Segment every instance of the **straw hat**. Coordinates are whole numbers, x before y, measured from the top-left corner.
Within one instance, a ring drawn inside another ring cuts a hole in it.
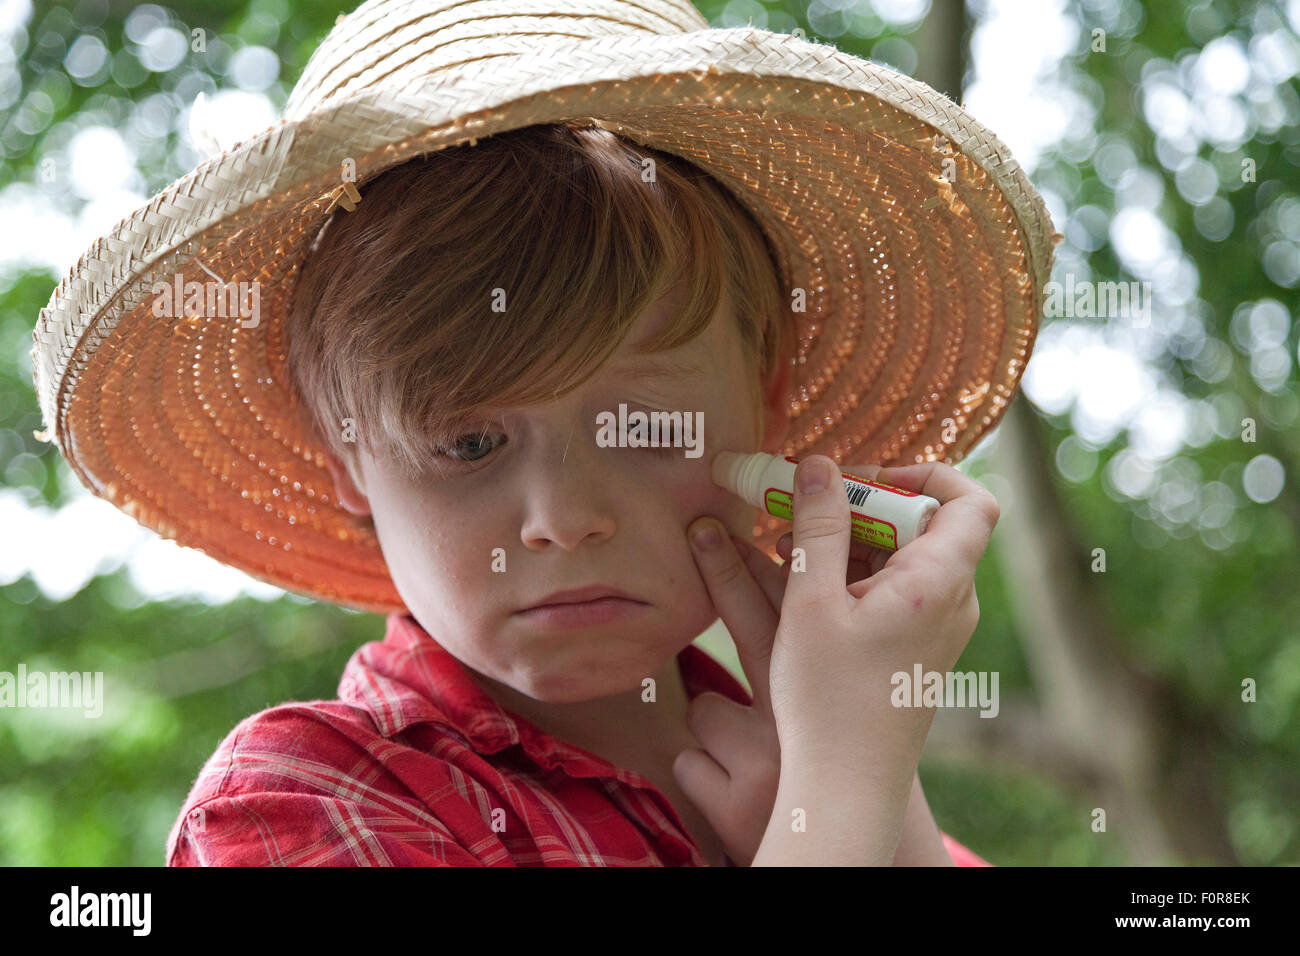
[[[548,0],[544,8],[519,0],[371,0],[340,19],[309,61],[276,125],[197,167],[95,241],[58,286],[34,329],[34,379],[47,431],[85,485],[155,531],[290,591],[377,613],[403,610],[371,524],[339,506],[318,439],[302,426],[285,361],[281,321],[307,248],[327,220],[365,195],[365,183],[388,167],[444,147],[539,122],[587,121],[697,164],[733,191],[770,235],[792,308],[802,290],[788,455],[825,454],[843,463],[957,462],[997,423],[1012,398],[1032,347],[1057,236],[1042,200],[1001,142],[949,99],[916,80],[822,44],[754,28],[712,29],[687,0]],[[158,308],[160,289],[203,278],[202,271],[226,283],[257,283],[260,316],[233,309]],[[770,552],[788,524],[763,516],[754,540]],[[355,184],[341,171],[355,162]]]

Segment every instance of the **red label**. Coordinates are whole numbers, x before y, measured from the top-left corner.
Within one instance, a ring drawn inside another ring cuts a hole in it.
[[[892,523],[872,517],[851,509],[850,534],[851,538],[887,550],[898,550],[898,536],[897,529]],[[767,488],[764,497],[764,507],[769,514],[787,521],[793,521],[793,496],[788,492],[775,488]]]
[[[908,497],[915,497],[919,496],[917,493],[893,486],[873,481],[865,478],[841,471],[841,476],[861,483]],[[797,465],[800,460],[788,455],[783,458],[789,462]]]
[[[904,496],[915,497],[919,494],[898,487],[876,482],[868,479],[852,476],[847,476],[865,484],[896,493]]]

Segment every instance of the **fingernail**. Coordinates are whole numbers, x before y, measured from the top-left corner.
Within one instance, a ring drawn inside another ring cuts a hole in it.
[[[801,463],[798,470],[799,490],[804,493],[814,493],[819,492],[827,488],[829,483],[828,469],[825,462],[818,460]]]
[[[708,523],[697,529],[692,535],[692,541],[697,548],[704,551],[716,549],[720,544],[720,535],[715,525]]]

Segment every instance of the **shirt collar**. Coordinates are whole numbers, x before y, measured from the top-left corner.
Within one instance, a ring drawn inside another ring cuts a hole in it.
[[[517,743],[543,768],[560,767],[576,777],[608,774],[608,763],[591,761],[590,755],[549,735],[521,716],[506,711],[473,682],[462,663],[441,646],[409,613],[390,613],[384,639],[361,646],[348,662],[339,685],[339,699],[368,711],[383,736],[390,737],[421,721],[433,722],[464,737],[473,749],[487,755]],[[692,643],[677,654],[677,663],[689,699],[705,691],[715,691],[747,707],[752,703],[750,695],[725,667]]]

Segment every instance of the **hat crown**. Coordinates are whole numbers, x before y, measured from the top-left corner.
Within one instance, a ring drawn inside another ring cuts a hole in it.
[[[478,61],[549,52],[563,42],[633,34],[670,35],[709,28],[709,23],[688,0],[515,0],[368,0],[350,14],[341,16],[309,61],[289,97],[284,110],[284,119],[295,120],[327,103],[378,88],[397,90]]]

